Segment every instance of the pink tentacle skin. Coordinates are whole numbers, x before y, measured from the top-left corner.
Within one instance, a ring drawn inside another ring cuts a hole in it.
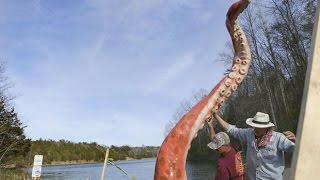
[[[248,43],[245,35],[236,20],[239,14],[247,7],[251,0],[241,0],[231,5],[227,14],[226,25],[232,40],[235,52],[231,72],[226,76],[215,86],[211,92],[182,117],[164,140],[158,153],[155,169],[154,180],[183,180],[187,179],[185,168],[187,154],[191,144],[192,139],[196,137],[197,133],[204,125],[206,118],[216,112],[223,102],[230,96],[232,92],[236,90],[238,86],[246,76],[251,62],[251,55]]]

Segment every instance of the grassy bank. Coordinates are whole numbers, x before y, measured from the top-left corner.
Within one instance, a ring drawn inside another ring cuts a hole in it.
[[[31,180],[31,177],[25,172],[21,169],[0,169],[0,179],[3,180]]]

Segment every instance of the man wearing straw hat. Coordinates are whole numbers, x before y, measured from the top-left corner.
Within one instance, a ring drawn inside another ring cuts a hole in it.
[[[261,112],[257,112],[255,116],[246,120],[247,125],[251,126],[251,128],[239,128],[226,122],[216,113],[213,115],[219,124],[223,129],[227,130],[227,133],[234,137],[242,142],[246,142],[247,146],[246,161],[246,176],[248,180],[265,179],[273,179],[278,180],[282,179],[282,175],[284,170],[284,152],[293,152],[295,145],[295,136],[292,132],[288,131],[281,133],[273,131],[274,124],[270,122],[269,115]]]

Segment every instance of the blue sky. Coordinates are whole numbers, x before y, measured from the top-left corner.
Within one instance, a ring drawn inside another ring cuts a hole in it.
[[[234,1],[230,0],[115,0],[30,0],[26,1],[10,0],[1,0],[0,5],[0,59],[6,62],[7,74],[14,85],[10,92],[17,95],[16,99],[12,102],[23,124],[27,126],[25,130],[28,137],[34,140],[41,138],[57,140],[62,139],[78,142],[95,142],[105,145],[129,145],[133,146],[150,145],[161,145],[166,124],[173,119],[173,115],[181,102],[191,99],[194,92],[200,89],[210,90],[223,77],[223,73],[228,67],[215,61],[229,39],[224,23],[227,10]]]

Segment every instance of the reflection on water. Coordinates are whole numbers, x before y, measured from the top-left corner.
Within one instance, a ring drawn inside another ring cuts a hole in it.
[[[46,166],[42,167],[42,174],[41,179],[46,180],[96,180],[100,180],[103,166],[103,163],[99,163],[95,164],[70,165],[58,166]],[[155,159],[143,160],[122,161],[114,163],[118,166],[131,176],[133,176],[138,180],[152,180],[154,175]],[[211,162],[187,162],[186,168],[188,180],[209,180],[213,179],[213,174],[215,170],[215,165]],[[106,171],[105,179],[110,180],[129,180],[130,178],[118,169],[108,163]],[[28,169],[28,171],[31,175],[32,168]]]

